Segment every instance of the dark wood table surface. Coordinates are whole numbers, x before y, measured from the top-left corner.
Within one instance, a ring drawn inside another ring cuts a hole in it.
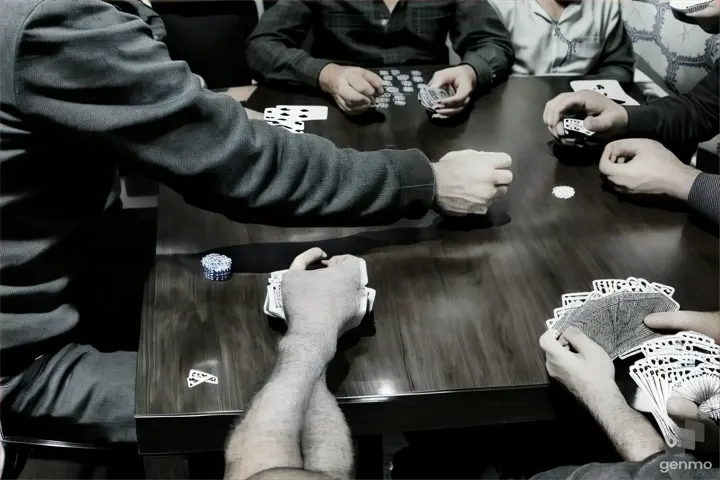
[[[331,106],[328,121],[306,122],[306,132],[321,135],[341,146],[367,150],[383,148],[421,148],[433,161],[451,150],[470,149],[507,152],[512,156],[514,179],[506,198],[494,204],[486,219],[444,221],[431,212],[424,219],[375,228],[282,228],[234,223],[221,216],[187,206],[178,195],[164,188],[160,194],[157,263],[146,290],[138,364],[136,412],[140,454],[190,453],[223,449],[228,431],[272,370],[278,336],[262,310],[268,272],[285,268],[296,254],[316,244],[331,254],[348,253],[362,256],[367,263],[370,285],[377,290],[373,323],[365,325],[364,338],[350,340],[331,367],[329,377],[355,435],[556,418],[539,339],[562,293],[589,290],[593,279],[637,276],[677,287],[676,298],[684,309],[718,309],[718,239],[689,220],[684,209],[644,202],[635,204],[606,190],[589,153],[578,149],[560,162],[548,148],[549,134],[540,119],[546,100],[570,88],[567,77],[515,78],[478,100],[466,122],[453,127],[432,124],[413,95],[405,107],[384,110],[384,121],[357,125]],[[227,283],[204,280],[200,266],[201,255],[215,250],[232,256],[236,273]],[[328,104],[323,100],[259,87],[248,106],[257,110],[280,104]],[[187,388],[186,378],[191,367],[216,375],[220,383]],[[572,185],[577,193],[571,200],[556,199],[551,192],[555,185]]]

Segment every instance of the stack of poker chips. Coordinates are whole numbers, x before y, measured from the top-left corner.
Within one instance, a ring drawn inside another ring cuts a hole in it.
[[[232,274],[231,269],[232,261],[229,257],[222,255],[213,253],[205,256],[201,261],[204,275],[207,279],[218,281],[228,280]]]

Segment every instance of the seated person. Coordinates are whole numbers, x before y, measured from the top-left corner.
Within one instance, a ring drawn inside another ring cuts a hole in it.
[[[619,1],[539,0],[490,0],[504,22],[510,34],[515,54],[513,74],[524,75],[580,75],[629,82],[633,80],[634,64],[632,42],[625,30]]]
[[[278,344],[278,359],[268,382],[253,399],[242,421],[232,432],[226,451],[226,480],[323,480],[348,478],[352,475],[353,455],[349,429],[333,395],[326,386],[325,369],[335,354],[337,339],[346,331],[358,326],[356,315],[362,287],[359,258],[347,255],[339,256],[323,261],[327,268],[306,272],[302,271],[310,264],[326,258],[326,254],[317,247],[298,255],[283,279],[283,301],[288,327],[287,332]]]
[[[546,366],[550,376],[561,383],[586,406],[602,427],[625,461],[617,463],[562,467],[533,476],[534,480],[557,479],[668,479],[673,478],[718,479],[718,469],[679,470],[675,471],[667,469],[674,462],[682,462],[686,465],[703,465],[689,453],[666,453],[664,440],[645,417],[628,405],[614,380],[614,364],[605,351],[576,327],[569,327],[558,340],[551,329],[540,338],[540,344],[546,354]],[[655,329],[690,330],[710,336],[716,340],[720,341],[720,312],[669,312],[649,315],[645,320],[646,325]],[[711,419],[700,414],[697,405],[684,399],[673,396],[668,401],[667,409],[669,415],[678,421],[689,420],[704,429],[704,439],[719,439],[720,435],[717,424]]]
[[[370,107],[373,98],[382,92],[381,78],[365,68],[449,64],[446,38],[449,32],[455,49],[462,58],[462,65],[438,71],[428,85],[454,87],[456,94],[442,102],[444,107],[436,113],[446,116],[457,114],[467,105],[474,90],[484,90],[505,80],[510,71],[513,55],[507,31],[491,6],[484,1],[468,0],[442,0],[431,2],[420,0],[351,1],[347,0],[280,0],[277,4],[264,13],[256,29],[248,38],[246,53],[247,61],[258,81],[319,88],[331,95],[342,110],[350,114],[362,113]],[[310,54],[301,48],[311,29],[314,35]]]

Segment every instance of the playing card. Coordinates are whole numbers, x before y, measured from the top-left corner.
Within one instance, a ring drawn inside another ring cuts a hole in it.
[[[602,94],[620,104],[626,106],[636,106],[640,104],[631,97],[627,95],[617,80],[578,80],[570,82],[571,87],[574,91],[587,90],[591,90]]]
[[[192,388],[202,383],[218,384],[218,380],[216,376],[197,370],[191,369],[187,378],[188,387]]]
[[[573,293],[563,294],[561,298],[563,306],[568,306],[577,303],[582,303],[586,301],[592,292],[577,292]]]
[[[292,118],[303,121],[316,120],[327,120],[328,116],[328,107],[326,106],[282,105],[278,105],[276,108],[279,115],[284,118]]]
[[[277,126],[289,131],[293,133],[300,134],[304,132],[304,122],[296,120],[288,119],[278,119],[276,120],[265,120],[270,125]]]
[[[451,87],[443,88],[437,88],[425,86],[418,91],[418,99],[423,106],[428,110],[434,112],[436,109],[439,101],[454,95],[454,91]]]
[[[563,126],[567,134],[577,133],[583,135],[587,137],[594,135],[595,132],[593,132],[585,128],[583,120],[576,119],[570,118],[564,118],[563,121]]]

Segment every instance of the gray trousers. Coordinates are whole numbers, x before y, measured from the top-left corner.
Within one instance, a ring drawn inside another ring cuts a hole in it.
[[[2,408],[6,415],[20,418],[20,425],[28,425],[32,428],[11,428],[3,418],[3,435],[9,437],[16,435],[37,435],[34,424],[43,425],[42,439],[95,444],[126,442],[136,442],[136,435],[134,414],[136,365],[137,357],[136,352],[100,352],[90,345],[69,344],[53,355],[46,355],[37,360],[27,372],[10,380],[4,387],[8,393],[3,395]]]

